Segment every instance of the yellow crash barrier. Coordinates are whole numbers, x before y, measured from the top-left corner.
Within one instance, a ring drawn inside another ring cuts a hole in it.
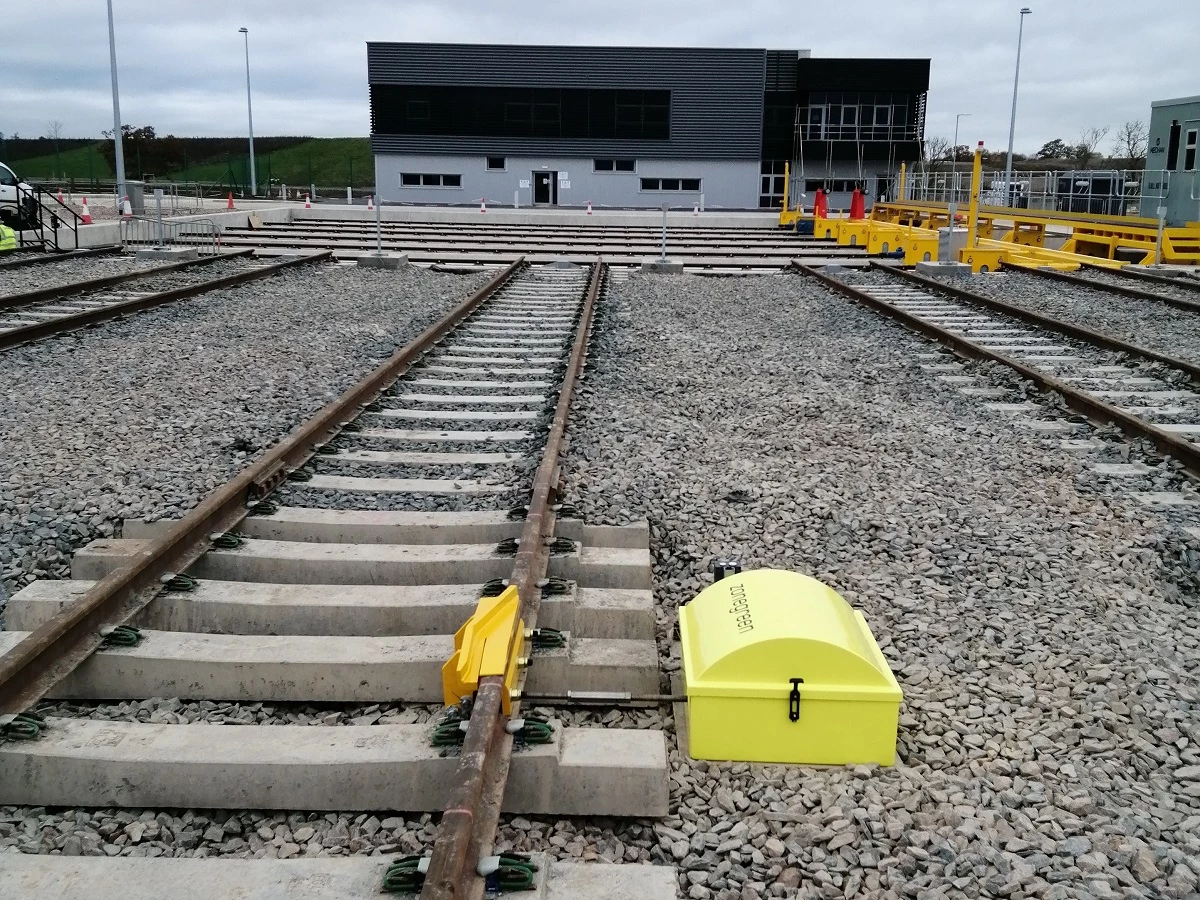
[[[798,573],[775,570],[758,570],[725,577],[704,590],[680,611],[680,628],[687,697],[690,756],[702,759],[814,764],[895,763],[898,709],[903,695],[863,616],[827,585]]]
[[[509,715],[524,643],[521,636],[510,657],[508,649],[515,622],[518,635],[524,635],[524,623],[518,619],[520,603],[517,588],[509,585],[499,596],[481,598],[473,615],[456,633],[454,639],[455,652],[442,668],[444,702],[448,707],[474,695],[482,678],[494,676],[503,677],[507,688],[503,698],[502,712]]]
[[[936,232],[925,229],[894,225],[880,222],[871,222],[867,242],[867,249],[869,255],[892,254],[899,250],[904,251],[904,264],[913,266],[918,262],[936,260],[938,255],[938,236]]]
[[[838,245],[866,247],[871,224],[870,220],[861,219],[859,220],[839,220],[839,226],[836,238]]]

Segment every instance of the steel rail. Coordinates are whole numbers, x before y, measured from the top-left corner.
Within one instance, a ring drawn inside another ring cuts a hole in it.
[[[1146,281],[1171,286],[1181,287],[1187,290],[1200,292],[1200,281],[1190,280],[1184,277],[1166,275],[1133,269],[1127,266],[1114,269],[1111,269],[1084,262],[1081,267],[1089,271],[1103,272],[1136,281]]]
[[[93,248],[82,248],[61,253],[46,251],[40,254],[29,258],[5,261],[0,261],[0,271],[55,262],[89,258],[120,252],[122,248],[120,244]]]
[[[1159,294],[1131,287],[1100,282],[1057,270],[1031,267],[1009,262],[1000,262],[1003,268],[1052,280],[1056,280],[1100,291],[1106,291],[1132,298],[1162,303],[1193,311],[1200,311],[1200,302]]]
[[[1068,406],[1097,426],[1116,424],[1128,433],[1149,440],[1164,454],[1175,456],[1194,477],[1200,477],[1200,447],[1169,433],[1126,412],[1058,378],[1033,368],[1018,360],[985,347],[895,306],[803,264],[796,264],[795,270],[813,278],[869,308],[895,319],[910,329],[951,347],[956,353],[964,358],[999,362],[1011,368],[1043,390],[1060,394]]]
[[[238,285],[270,276],[286,268],[327,260],[332,257],[332,251],[322,251],[289,259],[183,287],[168,290],[76,313],[13,329],[0,333],[0,350],[91,325],[111,319],[200,295],[211,291]]]
[[[502,800],[512,755],[513,739],[505,727],[502,704],[507,689],[502,677],[487,677],[480,681],[447,805],[440,821],[420,900],[476,900],[483,895],[483,882],[476,872],[477,861],[491,851],[499,821]],[[534,479],[532,494],[509,582],[517,587],[520,600],[520,620],[529,628],[535,627],[541,596],[540,582],[545,576],[549,557],[548,540],[553,536],[561,454],[575,385],[582,377],[590,331],[607,268],[601,258],[594,261],[591,276],[543,455]],[[516,629],[509,638],[509,654],[518,653],[525,636]],[[520,705],[514,700],[513,713]]]
[[[1005,315],[1020,319],[1045,330],[1055,330],[1077,340],[1112,350],[1151,359],[1188,373],[1192,377],[1200,381],[1200,365],[1177,358],[1094,331],[1088,328],[989,297],[908,271],[881,265],[872,260],[873,268],[933,290],[938,291],[968,303],[980,305]]]
[[[75,294],[87,292],[191,268],[195,268],[208,265],[222,259],[239,258],[249,255],[248,251],[241,250],[231,253],[221,254],[128,272],[21,293],[0,296],[0,309],[6,309],[24,305],[61,299]]]
[[[358,414],[425,352],[508,281],[524,262],[517,260],[344,393],[291,432],[286,438],[209,496],[161,536],[132,556],[130,560],[92,586],[88,591],[0,656],[0,714],[26,711],[101,645],[100,627],[124,623],[148,604],[172,574],[182,573],[212,546],[212,535],[232,531],[264,494],[282,481],[290,467],[298,467],[341,431],[342,425]]]

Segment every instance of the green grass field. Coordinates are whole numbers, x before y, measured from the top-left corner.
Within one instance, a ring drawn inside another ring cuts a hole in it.
[[[355,138],[314,138],[271,153],[256,153],[257,176],[261,190],[268,180],[297,187],[313,183],[323,186],[341,186],[351,184],[357,187],[370,187],[374,179],[374,164],[367,137]],[[19,160],[11,165],[24,178],[51,179],[57,174],[84,183],[92,178],[108,180],[115,176],[98,149],[102,143],[62,151],[56,161],[54,154]],[[158,180],[225,182],[244,184],[248,181],[248,154],[219,159],[212,159],[188,166],[186,170],[170,173],[153,173]],[[127,177],[138,177],[136,159],[126,158]]]

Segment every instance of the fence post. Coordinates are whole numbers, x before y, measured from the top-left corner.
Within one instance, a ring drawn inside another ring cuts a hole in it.
[[[164,193],[162,188],[155,188],[154,194],[157,210],[157,247],[161,249],[164,245],[162,204]]]

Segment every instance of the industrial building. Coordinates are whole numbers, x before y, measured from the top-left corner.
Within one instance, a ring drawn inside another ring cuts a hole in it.
[[[1153,101],[1148,137],[1148,147],[1143,196],[1161,198],[1157,201],[1164,209],[1167,226],[1182,226],[1189,222],[1200,221],[1200,170],[1198,166],[1198,141],[1200,137],[1200,96]],[[1150,202],[1141,214],[1154,217],[1157,213]]]
[[[928,59],[819,59],[802,50],[494,45],[368,42],[372,145],[378,194],[384,202],[458,205],[488,203],[527,206],[655,208],[660,206],[753,209],[779,207],[784,194],[785,164],[791,162],[793,196],[825,188],[832,206],[846,205],[855,186],[874,198],[891,192],[898,164],[919,159],[929,78]]]

